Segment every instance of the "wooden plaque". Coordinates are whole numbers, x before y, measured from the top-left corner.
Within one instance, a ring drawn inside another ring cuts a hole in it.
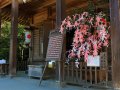
[[[104,52],[100,53],[100,62],[101,60],[100,65],[101,70],[102,69],[106,69],[107,67],[107,52]]]
[[[46,57],[46,61],[51,61],[52,60],[57,61],[58,60],[59,61],[61,57],[62,49],[63,40],[63,36],[60,32],[56,30],[57,31],[51,31],[49,36],[49,40],[47,52]]]

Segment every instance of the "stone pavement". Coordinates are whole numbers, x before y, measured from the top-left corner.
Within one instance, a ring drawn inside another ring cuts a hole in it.
[[[99,89],[87,88],[83,88],[79,86],[66,85],[66,86],[62,88],[59,86],[57,84],[54,80],[44,80],[41,85],[40,87],[39,84],[39,79],[31,79],[27,77],[18,77],[12,78],[12,79],[6,76],[7,77],[0,77],[0,90],[108,90],[106,89]]]

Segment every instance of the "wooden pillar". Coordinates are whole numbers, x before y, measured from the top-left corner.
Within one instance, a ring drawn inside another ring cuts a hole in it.
[[[61,24],[61,20],[62,22],[65,17],[65,0],[56,0],[56,28],[59,28]]]
[[[56,30],[59,30],[61,23],[64,19],[65,17],[65,9],[66,11],[65,6],[65,0],[56,0]],[[56,63],[56,78],[58,82],[61,82],[62,80],[62,62],[60,62],[63,60],[61,60],[57,62]],[[61,59],[62,59],[62,58],[61,57]]]
[[[111,42],[112,56],[112,77],[114,90],[119,88],[120,90],[120,0],[109,0],[110,2],[110,12],[111,26]]]
[[[31,48],[29,50],[29,64],[32,64],[34,51],[34,45],[33,47],[34,43],[34,35],[33,37],[34,33],[34,30],[32,30],[31,33],[31,41],[30,46]],[[30,22],[31,20],[31,24],[34,24],[34,16],[32,14],[31,18]]]
[[[11,21],[11,29],[10,44],[10,49],[9,64],[9,75],[12,77],[16,75],[16,63],[17,59],[16,61],[17,47],[17,37],[18,23],[18,0],[12,0],[12,9],[11,7],[12,11],[11,9],[12,14]]]

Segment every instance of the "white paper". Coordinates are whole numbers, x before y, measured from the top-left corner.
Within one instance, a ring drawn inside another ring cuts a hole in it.
[[[88,58],[87,62],[87,66],[96,67],[100,67],[100,56],[95,56],[89,55]]]
[[[6,62],[6,60],[2,59],[1,61],[0,59],[0,64],[5,64]]]

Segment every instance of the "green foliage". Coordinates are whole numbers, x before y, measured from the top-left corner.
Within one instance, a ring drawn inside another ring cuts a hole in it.
[[[18,48],[21,48],[19,47],[24,48],[24,44],[25,38],[24,31],[25,33],[24,26],[23,25],[19,25],[18,28],[18,38],[17,36],[18,40]]]
[[[1,34],[0,43],[0,59],[4,59],[8,60],[9,58],[9,47],[10,43],[9,40],[10,42],[9,36],[10,38],[10,30],[11,26],[9,22],[3,21],[2,22]]]
[[[2,27],[1,31],[2,29],[1,33],[1,37],[4,38],[9,38],[10,34],[10,32],[11,26],[9,22],[3,21],[2,22]]]
[[[22,60],[22,51],[25,49],[24,44],[25,39],[24,35],[25,37],[24,32],[25,32],[24,27],[23,25],[19,25],[18,27],[18,31],[17,44],[18,42],[17,47],[17,60]]]
[[[2,28],[1,32],[0,45],[0,59],[4,59],[9,60],[9,54],[10,42],[10,38],[11,24],[10,22],[2,21]],[[23,49],[24,41],[24,26],[22,25],[18,25],[18,35],[17,39],[18,43],[17,45],[18,49],[16,50],[18,50],[17,55],[17,57],[20,57],[20,52],[21,46]]]

